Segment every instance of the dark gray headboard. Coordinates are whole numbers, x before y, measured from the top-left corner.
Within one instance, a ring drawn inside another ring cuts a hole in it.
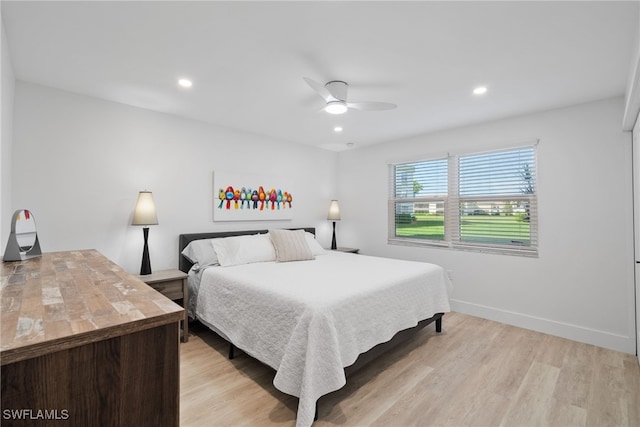
[[[179,246],[178,250],[179,264],[179,269],[184,272],[188,272],[193,264],[182,255],[182,252],[189,243],[195,240],[218,238],[244,235],[261,234],[267,233],[269,230],[244,230],[242,231],[230,231],[214,232],[192,233],[179,235]],[[308,228],[300,228],[315,235],[315,228],[310,227]]]

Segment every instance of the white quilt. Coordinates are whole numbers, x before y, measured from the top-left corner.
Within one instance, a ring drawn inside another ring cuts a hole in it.
[[[419,321],[450,310],[448,296],[449,281],[443,269],[437,265],[335,252],[331,252],[314,260],[281,263],[267,262],[227,267],[209,267],[202,275],[197,295],[196,317],[222,332],[237,346],[277,371],[273,383],[280,391],[299,397],[296,426],[310,426],[313,422],[317,398],[343,387],[346,382],[343,368],[353,364],[359,355],[376,345],[390,340],[398,331],[415,326]]]

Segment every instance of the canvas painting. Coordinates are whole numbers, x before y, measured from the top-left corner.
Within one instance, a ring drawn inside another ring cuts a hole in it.
[[[295,211],[294,193],[289,182],[283,177],[264,176],[221,171],[213,173],[213,221],[244,221],[277,220],[291,220]]]

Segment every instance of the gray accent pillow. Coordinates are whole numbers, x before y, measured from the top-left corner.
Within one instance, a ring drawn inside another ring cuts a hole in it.
[[[315,259],[307,242],[306,239],[304,230],[269,230],[269,235],[273,244],[276,254],[276,261],[281,262],[309,260]]]

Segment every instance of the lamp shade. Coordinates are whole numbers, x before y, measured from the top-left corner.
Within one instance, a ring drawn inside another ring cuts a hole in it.
[[[157,225],[158,223],[155,205],[153,198],[152,193],[148,191],[141,191],[139,194],[133,218],[132,225],[138,225],[142,226],[151,225]]]
[[[339,205],[337,200],[332,200],[329,209],[327,220],[335,221],[340,220],[340,212]]]

